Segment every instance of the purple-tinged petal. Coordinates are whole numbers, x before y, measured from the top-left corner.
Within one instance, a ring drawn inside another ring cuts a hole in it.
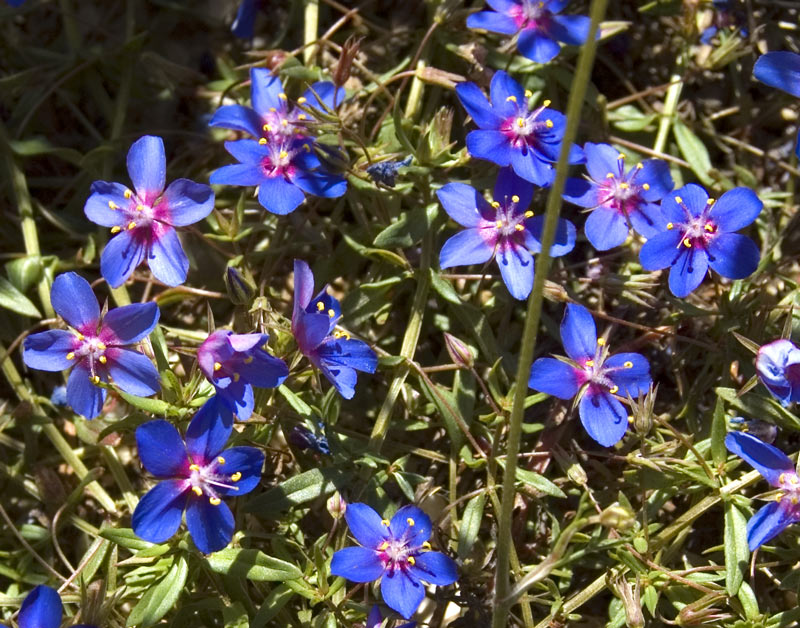
[[[685,297],[698,287],[706,275],[708,268],[708,258],[706,253],[701,250],[682,248],[675,264],[671,267],[669,278],[669,286],[672,294],[680,298]]]
[[[446,586],[455,582],[458,578],[457,568],[455,562],[449,557],[443,553],[432,551],[421,553],[415,557],[415,564],[409,568],[410,575],[419,580],[440,586]]]
[[[538,186],[547,187],[553,182],[555,175],[555,170],[552,165],[547,163],[537,156],[537,153],[531,149],[526,150],[524,153],[520,150],[512,148],[509,152],[511,165],[515,173],[524,179]]]
[[[762,382],[776,398],[780,400],[783,405],[787,405],[792,401],[797,401],[800,396],[800,350],[790,340],[780,339],[764,345],[759,349],[756,360],[756,370]]]
[[[70,367],[75,361],[67,358],[67,354],[73,351],[81,344],[76,335],[66,330],[50,330],[25,337],[24,344],[23,362],[30,368],[47,371],[61,371]]]
[[[379,606],[376,603],[371,609],[366,620],[366,628],[379,628],[383,621]]]
[[[199,497],[191,494],[186,510],[186,524],[193,541],[197,548],[204,554],[209,554],[225,548],[231,541],[234,529],[234,517],[229,507],[223,501],[213,505],[205,496]]]
[[[174,535],[180,525],[182,515],[190,489],[189,480],[175,479],[162,481],[148,491],[135,508],[132,518],[132,527],[135,534],[144,540],[154,543],[162,543]]]
[[[212,172],[209,178],[210,183],[215,184],[237,186],[253,186],[258,185],[266,178],[259,163],[243,163],[224,166]]]
[[[325,377],[336,389],[339,394],[344,398],[349,400],[353,398],[355,393],[355,386],[357,382],[357,372],[352,368],[337,364],[333,364],[313,356],[309,356],[318,367]]]
[[[374,351],[364,342],[356,339],[338,338],[328,338],[318,349],[318,354],[327,364],[344,366],[368,373],[374,373],[377,367],[378,359]]]
[[[260,137],[263,123],[261,117],[251,108],[240,105],[227,105],[221,107],[215,111],[208,126],[224,128],[250,133],[252,136]]]
[[[635,399],[638,395],[647,393],[652,382],[650,374],[650,366],[648,360],[639,353],[625,353],[614,354],[605,361],[604,367],[615,370],[607,375],[619,389],[616,394],[622,397],[629,395]]]
[[[488,203],[476,189],[463,183],[448,183],[435,193],[449,217],[461,225],[467,227],[476,227],[483,221],[483,216],[491,214],[491,209]]]
[[[148,260],[148,264],[154,277],[169,286],[176,286],[185,282],[189,266],[189,261],[183,249],[176,231],[173,227],[164,226],[159,235],[153,239]]]
[[[651,159],[643,162],[635,180],[638,185],[648,184],[650,188],[646,190],[642,189],[640,193],[641,197],[648,202],[652,202],[660,200],[670,192],[674,187],[674,183],[671,176],[668,164],[664,161],[659,159]]]
[[[95,331],[100,315],[100,309],[96,298],[89,283],[81,276],[73,272],[68,272],[57,276],[53,283],[50,296],[53,309],[72,327],[81,332]]]
[[[534,261],[530,252],[524,247],[509,243],[501,243],[496,258],[503,280],[513,298],[523,300],[527,298],[533,286],[534,272]]]
[[[571,399],[577,394],[582,382],[579,371],[568,364],[553,358],[539,358],[532,365],[528,386],[533,389],[565,400]]]
[[[241,474],[239,479],[232,483],[232,488],[219,487],[215,488],[220,495],[239,496],[249,493],[260,483],[265,456],[263,452],[254,447],[240,446],[223,450],[219,455],[226,461],[217,467],[219,473],[227,477],[237,473]]]
[[[259,186],[258,195],[259,203],[270,212],[279,215],[285,215],[290,213],[296,209],[305,199],[305,195],[301,188],[296,186],[288,181],[281,175],[273,177],[268,177],[262,180]]]
[[[415,613],[425,596],[425,589],[418,581],[403,570],[399,569],[391,573],[385,574],[381,581],[381,594],[385,603],[408,620]]]
[[[507,166],[511,163],[512,155],[515,151],[512,150],[508,139],[502,132],[493,130],[483,130],[479,129],[471,132],[467,135],[466,143],[469,154],[473,157],[490,161],[502,167]]]
[[[512,17],[498,13],[489,11],[483,11],[469,15],[466,22],[469,28],[486,30],[486,31],[510,35],[514,34],[518,30],[516,23]]]
[[[376,551],[362,547],[353,546],[344,548],[335,552],[332,558],[330,569],[332,575],[343,577],[354,582],[370,582],[380,578],[384,571],[383,565]]]
[[[604,390],[590,386],[581,399],[579,406],[579,415],[582,423],[590,437],[601,445],[607,447],[612,446],[622,439],[628,427],[627,413],[620,402]]]
[[[459,100],[467,112],[481,129],[498,129],[504,120],[493,110],[489,101],[475,83],[466,82],[458,84],[455,88],[456,94]]]
[[[785,474],[789,476],[796,476],[794,463],[779,449],[746,432],[730,432],[725,439],[726,448],[732,453],[743,459],[762,475],[772,486],[777,487],[781,486],[781,476]]]
[[[61,623],[63,607],[58,591],[48,586],[38,585],[26,597],[21,606],[18,618],[18,625],[22,628],[59,628]]]
[[[382,518],[376,511],[366,504],[362,503],[349,503],[345,511],[345,516],[350,532],[359,544],[366,548],[374,550],[389,538],[389,528],[382,523]]]
[[[88,419],[92,419],[99,415],[102,410],[106,395],[106,390],[94,385],[90,380],[90,373],[87,367],[82,364],[77,364],[70,373],[67,383],[67,402],[74,411]]]
[[[708,217],[717,227],[721,232],[734,232],[752,223],[762,211],[763,203],[751,189],[743,187],[738,187],[724,193],[714,204],[709,212]]]
[[[576,238],[576,230],[574,226],[570,221],[559,218],[556,228],[553,244],[550,250],[551,257],[559,257],[567,254],[573,250]],[[526,240],[526,245],[531,252],[535,254],[541,252],[541,240],[544,228],[544,216],[540,215],[526,220],[525,223],[528,231],[522,232]]]
[[[237,11],[234,21],[231,26],[231,32],[237,37],[243,39],[252,39],[254,35],[254,28],[257,11],[256,0],[242,0]]]
[[[597,347],[597,338],[596,325],[590,312],[584,307],[577,304],[567,304],[560,328],[560,335],[567,355],[574,360],[593,358]]]
[[[157,136],[144,135],[130,147],[127,158],[127,169],[138,196],[148,204],[152,204],[164,189],[166,178],[166,158],[162,139]]]
[[[251,353],[252,361],[248,363],[243,361],[238,365],[237,370],[241,377],[255,387],[264,388],[274,388],[282,384],[288,375],[288,368],[285,362],[268,354],[264,351],[260,350]]]
[[[432,528],[432,524],[430,518],[424,511],[413,505],[407,505],[400,508],[391,519],[389,528],[392,535],[395,540],[406,539],[408,547],[421,547],[423,543],[430,539]]]
[[[311,301],[314,291],[314,276],[308,265],[305,261],[295,259],[293,267],[294,275],[294,302],[293,321],[301,311],[305,310]]]
[[[784,91],[796,97],[800,97],[800,54],[784,51],[764,53],[756,62],[753,69],[753,74],[756,79],[770,86]]]
[[[483,234],[492,230],[471,228],[459,232],[446,241],[440,253],[440,268],[444,269],[459,265],[482,264],[490,260],[495,250],[493,243],[487,241],[487,237],[497,237],[491,233]]]
[[[605,251],[623,244],[628,236],[629,227],[624,217],[618,210],[607,207],[598,207],[589,214],[584,227],[586,236],[592,245],[599,251]]]
[[[194,463],[201,465],[207,464],[221,452],[232,433],[233,418],[228,407],[215,396],[204,403],[194,416],[189,425],[186,432],[186,448]]]
[[[708,241],[707,247],[709,264],[713,270],[725,277],[733,279],[741,279],[749,276],[757,269],[760,258],[760,250],[753,240],[746,236],[735,233],[722,233]]]
[[[591,181],[585,179],[569,178],[566,180],[563,198],[569,202],[585,208],[594,208],[600,204],[600,194],[597,185]]]
[[[160,389],[160,379],[158,371],[149,358],[137,351],[116,347],[109,347],[105,353],[107,360],[107,369],[113,379],[113,383],[126,393],[141,397],[146,397],[157,393]]]
[[[518,7],[520,3],[519,0],[487,0],[487,4],[493,9],[498,12],[507,14],[510,13],[515,6]]]
[[[606,180],[609,173],[618,178],[620,177],[620,166],[624,164],[624,160],[620,158],[621,154],[617,149],[608,144],[598,144],[587,142],[583,148],[585,154],[587,171],[592,179],[597,182],[601,182]]]
[[[307,356],[315,350],[328,334],[330,329],[329,317],[325,314],[309,314],[302,311],[293,325],[293,332],[299,348]]]
[[[556,41],[545,35],[538,29],[525,29],[519,34],[517,45],[518,50],[527,58],[537,63],[544,64],[552,60],[560,51],[560,46]]]
[[[303,170],[297,170],[292,176],[292,184],[309,194],[324,198],[337,198],[341,196],[346,192],[347,186],[347,181],[343,177],[333,174],[321,169],[311,171]]]
[[[513,196],[518,196],[519,200],[517,203],[520,213],[529,207],[533,198],[534,186],[528,181],[517,175],[512,168],[502,168],[498,173],[494,189],[494,199],[503,203],[510,203]]]
[[[492,79],[490,89],[490,98],[494,112],[504,118],[515,115],[519,111],[520,107],[524,110],[527,102],[522,88],[518,82],[505,72],[501,70],[495,73]]]
[[[102,252],[100,263],[101,273],[111,287],[116,288],[122,285],[145,258],[145,247],[142,242],[133,237],[130,231],[124,231],[109,240]]]
[[[591,21],[587,16],[573,15],[557,15],[552,18],[550,25],[549,31],[557,40],[570,45],[578,46],[583,44],[588,37]]]
[[[264,345],[268,340],[269,338],[268,334],[256,333],[250,333],[246,334],[231,334],[227,336],[227,341],[235,352],[247,352],[253,349],[257,349]]]
[[[122,184],[102,181],[95,181],[90,188],[91,193],[84,206],[84,213],[89,220],[101,226],[112,227],[122,224],[125,220],[125,215],[120,212],[119,208],[128,207],[131,201],[124,196],[128,188]],[[112,209],[113,205],[117,209]]]
[[[749,549],[753,551],[776,536],[797,520],[788,500],[781,500],[781,502],[772,502],[759,509],[748,521],[746,529]]]
[[[284,91],[279,77],[272,75],[267,68],[251,68],[250,72],[251,82],[251,98],[253,107],[257,113],[263,117],[269,112],[270,108],[282,109],[284,106],[284,101],[280,98],[280,94]]]
[[[178,179],[169,184],[160,203],[167,203],[169,214],[168,223],[175,227],[187,226],[195,223],[207,217],[214,208],[215,196],[210,186],[194,182],[188,179]]]
[[[165,420],[153,420],[140,425],[136,430],[135,434],[137,443],[138,455],[145,469],[151,474],[158,478],[169,478],[188,474],[189,463],[185,446],[183,441],[174,425]]]
[[[141,341],[152,332],[159,320],[160,311],[156,302],[137,303],[115,308],[109,311],[103,319],[101,337],[108,345],[122,344],[127,345]],[[106,335],[105,330],[111,333],[113,337]]]
[[[640,262],[643,268],[650,271],[659,270],[670,266],[681,251],[677,248],[681,245],[681,239],[682,235],[679,230],[663,231],[647,241],[642,247],[640,251]]]
[[[254,410],[254,394],[253,387],[248,383],[243,380],[236,382],[235,383],[232,379],[226,388],[217,388],[217,396],[229,407],[231,411],[238,419],[243,421],[249,419]]]

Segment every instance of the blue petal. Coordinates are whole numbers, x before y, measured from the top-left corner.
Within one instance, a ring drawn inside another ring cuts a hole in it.
[[[453,220],[463,226],[470,227],[477,227],[483,219],[483,215],[491,215],[491,209],[488,203],[480,193],[471,186],[461,183],[448,183],[436,192],[437,197],[447,213]]]
[[[148,264],[152,273],[155,278],[169,286],[176,286],[185,282],[189,266],[189,261],[183,249],[176,231],[172,227],[164,226],[159,235],[152,240],[150,253],[148,259]]]
[[[430,539],[432,528],[432,524],[430,518],[424,511],[413,505],[407,505],[400,508],[391,519],[389,528],[394,540],[405,539],[409,548],[421,547],[423,543]]]
[[[233,488],[216,487],[217,492],[222,495],[239,496],[249,493],[260,483],[265,456],[263,452],[254,447],[240,446],[224,450],[219,454],[226,462],[217,466],[218,472],[228,477],[238,472],[242,475],[239,480],[232,482]]]
[[[585,179],[571,178],[567,178],[563,195],[564,199],[581,207],[590,208],[597,207],[600,203],[599,193],[597,186],[592,182]]]
[[[95,332],[100,314],[99,305],[90,285],[85,279],[73,272],[68,272],[57,276],[53,283],[50,296],[53,309],[72,327],[83,332],[89,331]]]
[[[739,431],[727,434],[725,441],[726,448],[732,453],[743,459],[762,475],[771,485],[777,487],[781,485],[780,476],[784,474],[791,476],[796,476],[794,463],[779,449],[767,443],[748,433]]]
[[[371,609],[366,620],[366,628],[380,628],[383,621],[383,618],[380,611],[380,608],[376,603]]]
[[[296,171],[292,178],[292,183],[308,194],[326,198],[337,198],[341,196],[346,192],[347,186],[347,181],[342,177],[325,171],[321,169],[311,171],[301,170]]]
[[[628,427],[627,413],[619,401],[603,390],[594,389],[590,386],[581,399],[579,406],[579,415],[582,423],[590,437],[601,445],[607,447],[612,446],[622,439]]]
[[[385,571],[376,551],[361,547],[347,547],[334,553],[331,562],[330,570],[333,575],[345,578],[354,582],[370,582],[379,578]]]
[[[251,98],[253,107],[257,113],[263,117],[269,112],[270,108],[283,109],[284,104],[279,95],[284,92],[279,76],[273,76],[267,68],[251,68],[250,74],[251,80]]]
[[[524,179],[542,187],[549,186],[553,181],[555,177],[555,170],[552,165],[542,160],[538,155],[536,151],[529,149],[523,153],[520,149],[509,149],[511,165],[516,173]]]
[[[244,39],[252,39],[254,35],[254,27],[257,10],[256,0],[242,0],[237,11],[237,13],[231,28],[232,33],[237,37]]]
[[[795,365],[800,364],[800,350],[790,340],[780,339],[764,345],[759,349],[756,360],[756,370],[762,382],[776,398],[780,400],[783,405],[787,405],[791,401],[796,401],[795,397],[800,390],[800,370]]]
[[[123,231],[111,239],[106,245],[102,253],[100,263],[101,273],[111,287],[116,288],[122,285],[130,276],[138,265],[145,259],[145,248],[141,241],[134,238],[129,231]]]
[[[305,309],[311,301],[314,291],[314,276],[307,263],[302,260],[295,259],[293,264],[294,280],[294,299],[292,320],[294,326],[294,321]]]
[[[232,539],[234,528],[234,517],[226,503],[221,502],[216,505],[211,504],[205,496],[200,497],[191,494],[186,511],[186,524],[195,545],[202,553],[207,554],[218,551],[226,547]]]
[[[749,549],[753,551],[779,534],[791,524],[796,522],[797,518],[793,514],[787,499],[780,502],[772,502],[759,509],[750,519],[747,524],[747,536]]]
[[[623,215],[616,209],[605,207],[599,207],[592,211],[587,219],[584,227],[586,235],[591,244],[599,251],[605,251],[623,244],[629,234],[629,227]]]
[[[254,394],[253,387],[248,383],[242,380],[235,382],[231,381],[228,386],[224,388],[217,388],[217,395],[222,403],[223,402],[238,419],[243,421],[249,419],[254,410]]]
[[[552,358],[539,358],[532,365],[528,386],[533,389],[565,400],[573,398],[579,390],[581,383],[575,368],[559,360]]]
[[[724,277],[735,279],[741,279],[749,276],[757,269],[760,258],[760,249],[749,237],[734,233],[722,233],[709,241],[707,247],[709,257],[708,262],[712,269]]]
[[[635,210],[630,211],[628,217],[634,230],[646,238],[650,238],[654,237],[663,230],[662,225],[664,224],[663,217],[658,205],[654,203],[646,203],[642,202]]]
[[[90,189],[91,194],[84,205],[84,213],[89,220],[101,226],[110,227],[121,225],[125,218],[119,209],[111,209],[109,202],[120,208],[129,206],[131,201],[124,196],[128,188],[121,184],[95,180]]]
[[[583,44],[588,37],[591,21],[587,16],[573,15],[558,15],[553,17],[550,26],[550,33],[558,40],[567,44],[579,46]]]
[[[618,150],[608,144],[598,144],[587,142],[583,148],[586,160],[586,168],[590,176],[594,181],[599,182],[605,181],[609,172],[619,179],[621,172],[621,165],[624,165],[624,160],[620,158],[621,154]]]
[[[521,107],[525,111],[527,101],[522,88],[519,83],[512,78],[505,72],[501,70],[496,72],[492,78],[490,89],[490,96],[492,105],[495,112],[502,117],[506,118],[517,115]]]
[[[487,0],[487,4],[493,9],[498,12],[507,14],[511,12],[515,7],[519,7],[519,0]]]
[[[221,107],[215,111],[208,126],[224,128],[250,133],[252,136],[260,137],[262,129],[262,119],[252,108],[239,105],[227,105]]]
[[[188,459],[186,449],[178,431],[172,424],[165,420],[153,420],[140,425],[136,430],[136,438],[139,457],[145,469],[154,476],[160,478],[167,478],[185,475],[188,471]]]
[[[459,100],[467,112],[481,129],[498,129],[504,120],[493,110],[489,101],[475,83],[467,82],[458,84],[455,88],[456,94]]]
[[[159,319],[160,311],[155,301],[146,303],[137,303],[115,308],[109,311],[103,319],[102,328],[109,330],[114,334],[114,338],[106,341],[106,344],[132,344],[138,342],[148,336],[154,329]]]
[[[311,87],[304,92],[303,96],[311,108],[324,112],[325,108],[335,110],[345,100],[346,94],[346,90],[341,87],[337,89],[331,81],[319,81],[310,86]]]
[[[772,87],[788,92],[796,97],[800,97],[800,54],[784,51],[765,53],[756,62],[753,69],[753,74],[756,79]]]
[[[709,219],[713,221],[720,231],[731,232],[736,231],[752,223],[761,212],[763,204],[754,192],[750,188],[738,187],[724,193],[713,205],[708,215]]]
[[[488,160],[502,167],[508,166],[511,162],[513,152],[508,139],[502,132],[493,130],[483,130],[479,129],[471,132],[467,135],[466,142],[467,148],[470,155],[476,158]]]
[[[76,349],[80,342],[74,334],[65,330],[50,330],[27,336],[23,344],[24,348],[23,359],[24,363],[30,368],[47,371],[59,371],[67,369],[73,364],[74,360],[67,359],[66,355]]]
[[[377,356],[367,343],[356,339],[333,338],[324,342],[318,349],[318,355],[329,365],[339,365],[374,374],[378,361]]]
[[[59,628],[61,622],[63,606],[58,591],[48,586],[38,585],[26,597],[21,606],[18,618],[19,628]]]
[[[299,348],[304,354],[308,355],[320,345],[329,332],[329,317],[325,314],[309,314],[305,312],[301,312],[293,322],[292,329]]]
[[[567,355],[574,360],[579,360],[594,357],[597,347],[597,340],[596,325],[590,312],[583,306],[576,304],[567,304],[560,328],[560,335]]]
[[[357,382],[357,372],[352,368],[336,364],[328,363],[317,358],[314,361],[314,356],[310,356],[322,373],[334,386],[341,396],[346,399],[352,399],[355,393],[355,386]]]
[[[188,179],[177,179],[167,187],[160,203],[167,203],[169,210],[169,223],[177,227],[191,225],[207,217],[214,208],[215,196],[210,186],[194,182]]]
[[[574,226],[570,221],[559,218],[556,227],[553,244],[550,250],[551,257],[559,257],[567,254],[573,250],[576,238],[576,230]],[[540,215],[526,220],[525,223],[528,231],[522,232],[526,239],[526,245],[532,253],[537,253],[541,252],[541,240],[544,228],[544,216]],[[526,237],[530,234],[530,238]]]
[[[708,269],[708,257],[705,251],[697,249],[687,249],[683,246],[680,255],[670,271],[669,280],[669,286],[672,294],[682,299],[699,286],[706,274]]]
[[[348,503],[345,512],[345,517],[351,533],[359,544],[366,548],[375,549],[389,538],[388,529],[382,522],[382,518],[376,511],[366,504],[362,503]]]
[[[668,164],[664,161],[659,159],[651,159],[643,162],[642,167],[636,176],[636,181],[637,185],[641,185],[645,183],[649,184],[649,189],[640,191],[641,197],[648,202],[652,202],[660,200],[673,189],[674,185],[670,172]]]
[[[274,388],[280,385],[285,380],[288,375],[288,368],[284,361],[274,357],[262,350],[250,352],[252,361],[248,363],[242,361],[238,364],[237,369],[243,379],[247,381],[254,386],[261,388]]]
[[[415,564],[409,568],[411,576],[419,580],[440,586],[446,586],[455,582],[458,578],[457,568],[455,563],[451,558],[440,552],[429,551],[418,554],[415,558]]]
[[[305,199],[305,194],[301,189],[288,181],[281,175],[273,177],[268,177],[262,180],[259,186],[258,195],[259,203],[270,212],[279,215],[285,215],[290,213],[296,209]]]
[[[186,447],[194,463],[202,465],[209,463],[224,447],[232,433],[233,418],[227,406],[219,401],[216,396],[205,402],[192,419],[186,431]]]
[[[148,204],[152,204],[164,189],[166,177],[166,160],[163,141],[160,137],[145,135],[135,142],[130,148],[127,158],[127,169],[136,190],[137,196]]]
[[[425,589],[418,581],[402,570],[396,570],[391,574],[387,573],[381,580],[381,594],[385,603],[408,620],[415,613],[425,596]]]
[[[262,351],[260,348],[267,342],[269,338],[268,334],[258,333],[237,334],[229,333],[226,339],[232,349],[236,352],[246,352],[254,355]]]
[[[645,270],[653,271],[662,269],[671,265],[680,251],[678,247],[681,246],[681,231],[676,230],[664,231],[648,240],[642,247],[640,251],[640,263]]]
[[[533,28],[522,30],[518,38],[517,48],[525,57],[537,63],[544,64],[552,60],[560,51],[560,46],[556,41],[545,35],[540,30]]]
[[[118,348],[110,348],[106,351],[108,371],[114,382],[120,389],[129,394],[141,397],[146,397],[154,394],[160,390],[160,379],[158,371],[149,358],[138,351]]]
[[[607,375],[619,388],[618,395],[624,397],[628,395],[635,399],[638,395],[647,393],[652,382],[649,362],[645,357],[637,353],[619,353],[608,358],[605,362],[604,367],[615,370]],[[626,368],[626,363],[632,364]]]
[[[459,232],[446,241],[440,253],[440,268],[444,269],[459,265],[482,264],[490,260],[494,253],[494,245],[485,238],[484,233],[491,230],[470,228]],[[493,233],[488,233],[487,237],[497,237]]]
[[[466,23],[469,28],[477,29],[481,29],[492,32],[510,35],[514,34],[517,30],[517,25],[512,17],[489,11],[482,11],[468,16]]]
[[[263,170],[258,163],[243,163],[224,166],[212,172],[209,178],[210,183],[215,184],[238,186],[252,186],[259,185],[265,178]]]
[[[224,145],[227,152],[240,162],[252,165],[257,165],[259,170],[261,170],[260,164],[264,158],[272,156],[272,151],[269,146],[260,144],[258,141],[251,139],[243,139],[234,141],[226,141]]]
[[[102,410],[106,395],[105,389],[95,386],[90,380],[90,372],[84,365],[78,364],[72,369],[67,382],[67,402],[74,411],[88,419],[98,416]]]
[[[517,175],[512,168],[504,168],[499,171],[494,188],[494,199],[503,203],[509,203],[514,195],[518,196],[520,200],[517,203],[517,208],[521,213],[530,206],[533,197],[534,187],[530,182]]]
[[[503,280],[513,298],[523,300],[527,298],[533,286],[534,272],[534,262],[531,253],[525,248],[510,242],[501,243],[496,258]]]
[[[162,543],[174,535],[180,525],[182,515],[190,489],[188,480],[163,480],[148,491],[135,508],[132,518],[132,527],[135,534],[144,540],[154,543]]]
[[[680,197],[683,203],[688,209],[692,217],[699,217],[706,208],[708,199],[708,193],[704,188],[696,184],[687,184],[666,197],[662,203],[662,207],[669,200],[677,205],[676,197]],[[685,210],[681,209],[681,214],[684,218],[685,222]]]

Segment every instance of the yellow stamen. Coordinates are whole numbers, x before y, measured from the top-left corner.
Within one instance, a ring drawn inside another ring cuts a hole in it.
[[[236,482],[240,480],[242,476],[241,472],[238,471],[232,474],[230,479],[234,482]]]
[[[274,107],[270,107],[269,110],[269,111],[274,113],[275,112],[278,110]]]
[[[789,477],[789,482],[792,484],[798,484],[800,481],[796,475],[793,475]]]
[[[609,391],[611,394],[615,394],[617,393],[619,389],[618,386],[615,385],[609,389]]]
[[[692,247],[692,243],[690,238],[686,237],[683,241],[684,246],[688,247],[686,248],[690,248]]]
[[[136,227],[136,223],[133,221],[132,221],[127,225],[127,229],[130,230],[134,229]]]
[[[640,162],[636,164],[636,168],[638,169],[642,169],[643,168],[643,164]]]
[[[510,101],[515,103],[517,102],[517,98],[515,96],[511,95],[506,98],[506,101]]]
[[[192,491],[198,496],[202,496],[203,494],[201,487],[195,486],[193,488],[192,486]]]
[[[239,373],[233,373],[233,380],[234,382],[238,382],[240,379],[240,377]]]
[[[321,301],[317,303],[317,310],[321,312],[325,310],[325,306],[323,302]]]
[[[262,128],[265,131],[269,132],[272,130],[270,125],[268,124],[264,124]]]
[[[307,100],[306,98],[301,96],[301,97],[297,99],[297,103],[300,104],[304,104],[308,101]]]
[[[783,499],[784,495],[782,491],[781,493],[780,490],[775,496],[775,501],[779,502]]]
[[[416,561],[415,558],[413,556],[409,556],[407,560],[410,565],[414,566]]]
[[[383,519],[381,522],[381,524],[388,527],[390,525],[390,521],[386,519]]]
[[[500,229],[501,227],[502,229],[503,224],[502,220],[497,220],[496,223],[496,228]]]
[[[285,127],[288,126],[288,121],[286,119],[282,119],[284,120],[281,120],[281,125]]]
[[[222,368],[222,364],[218,362],[215,362],[213,366],[214,370],[214,371],[218,371]]]
[[[126,199],[130,199],[132,197],[132,193],[131,190],[127,189],[126,189],[123,194]]]
[[[608,172],[610,173],[607,173],[606,178],[610,178],[612,179],[614,178],[614,174],[612,172]]]
[[[785,483],[786,475],[785,473],[781,473],[779,476],[779,483],[781,484]]]
[[[431,545],[428,541],[424,541],[426,542],[423,542],[422,547],[425,549],[431,549],[432,546]]]
[[[546,126],[549,128],[553,128],[554,124],[551,119],[547,119],[545,122]]]
[[[666,226],[667,230],[672,230],[674,228],[674,224],[671,222],[669,222]]]
[[[288,158],[288,152],[284,150],[281,150],[279,154],[279,158],[281,159],[285,159]]]
[[[217,457],[217,462],[220,464],[225,464],[226,461],[224,457],[220,456]]]
[[[533,92],[530,90],[525,90],[524,94],[526,98],[530,98],[533,96]]]
[[[524,213],[525,218],[531,218],[534,216],[534,212],[530,210],[529,210]]]
[[[407,519],[407,523],[408,525],[413,527],[415,524],[415,522],[413,518],[409,517]]]
[[[711,198],[710,197],[707,201],[708,206],[709,205],[713,205],[715,201],[715,199]]]
[[[606,339],[602,337],[601,337],[597,339],[597,344],[601,346],[604,346],[606,343]]]
[[[137,204],[136,209],[136,210],[141,212],[142,211],[145,209],[144,205],[140,204]]]
[[[262,137],[258,141],[259,144],[263,146],[264,145],[268,144],[268,140],[267,139]]]
[[[524,119],[522,118],[517,118],[517,124],[520,128],[524,126]]]
[[[311,150],[310,145],[308,144],[303,144],[303,148],[306,152],[310,152]]]
[[[306,120],[307,118],[308,117],[304,114],[299,114],[298,116],[298,120]]]
[[[189,468],[192,471],[199,471],[200,469],[199,465],[195,464],[191,464]]]
[[[642,186],[642,188],[646,191],[650,189],[650,185],[648,183],[644,183]]]
[[[683,199],[680,196],[676,196],[675,199],[675,201],[679,204],[683,203]]]
[[[66,359],[71,360],[75,358],[75,354],[74,352],[70,352],[66,355]]]
[[[284,100],[284,101],[287,100],[287,97],[285,93],[281,93],[278,95],[279,99]]]
[[[75,334],[77,335],[78,339],[82,341],[83,339],[84,341],[85,337],[83,334],[79,333]]]
[[[627,369],[633,368],[633,363],[630,361],[626,361],[623,366]]]
[[[512,198],[512,202],[517,203],[519,203],[520,199],[518,195],[512,195],[511,200]]]
[[[617,158],[618,160],[622,160],[626,159],[626,155],[623,153],[619,153]]]
[[[328,309],[327,313],[330,318],[336,317],[335,316],[335,311],[332,309]]]
[[[111,233],[114,234],[118,233],[122,230],[120,226],[115,226],[110,229]]]
[[[589,367],[593,367],[594,365],[594,361],[590,359],[586,361],[585,365]]]
[[[107,357],[103,355],[101,355],[98,359],[100,363],[105,364],[107,363]]]
[[[496,209],[500,207],[502,205],[497,201],[492,201],[491,206]]]
[[[518,225],[515,225],[515,230],[520,232],[524,230],[525,229],[524,225],[520,224],[516,224]]]
[[[95,384],[99,384],[100,380],[100,377],[96,375],[92,377],[91,376],[91,381]]]
[[[114,210],[119,209],[119,206],[115,203],[112,201],[110,201],[109,200],[108,205],[111,210]]]
[[[101,350],[105,350],[107,348],[106,345],[102,342],[98,342],[97,344],[97,348]]]
[[[705,230],[709,232],[711,232],[715,231],[715,227],[714,226],[710,224],[706,224],[704,227]]]
[[[545,107],[549,107],[551,103],[551,100],[547,99],[546,98],[543,102],[543,106]]]
[[[221,502],[220,498],[214,497],[210,497],[209,500],[209,502],[211,505],[218,506]]]
[[[244,359],[244,363],[247,364],[253,363],[254,359],[252,356],[248,356],[248,357]]]
[[[630,187],[628,183],[626,182],[624,182],[620,184],[620,188],[623,189],[627,189]]]

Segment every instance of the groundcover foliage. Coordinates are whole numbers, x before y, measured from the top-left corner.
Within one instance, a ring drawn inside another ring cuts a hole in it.
[[[800,449],[800,351],[798,347],[797,124],[800,71],[797,3],[776,1],[434,0],[416,2],[307,0],[227,2],[6,0],[0,4],[0,202],[2,206],[0,293],[0,611],[3,625],[26,628],[155,626],[493,626],[797,626],[800,495],[795,453]]]

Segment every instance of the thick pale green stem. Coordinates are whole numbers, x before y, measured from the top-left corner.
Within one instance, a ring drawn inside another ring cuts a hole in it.
[[[544,286],[551,264],[550,249],[553,244],[567,172],[570,148],[576,136],[586,89],[589,82],[597,45],[596,36],[599,24],[605,15],[608,0],[593,0],[591,7],[591,24],[587,40],[582,49],[572,84],[566,113],[567,121],[554,182],[550,190],[547,203],[541,253],[536,260],[537,270],[529,300],[516,378],[516,386],[509,424],[503,480],[502,507],[498,521],[496,570],[495,577],[495,600],[492,622],[492,628],[504,628],[507,624],[511,603],[508,599],[510,588],[509,565],[512,537],[511,527],[515,497],[515,480],[528,378],[533,357],[540,318]]]
[[[316,49],[319,13],[319,0],[306,0],[304,14],[304,37],[303,62],[307,67],[312,62]]]
[[[665,98],[663,112],[662,110],[656,139],[654,145],[654,151],[660,154],[664,150],[669,133],[678,105],[683,85],[683,72],[686,62],[685,53],[681,52],[676,63],[676,67],[674,72],[670,79],[671,84]]]

